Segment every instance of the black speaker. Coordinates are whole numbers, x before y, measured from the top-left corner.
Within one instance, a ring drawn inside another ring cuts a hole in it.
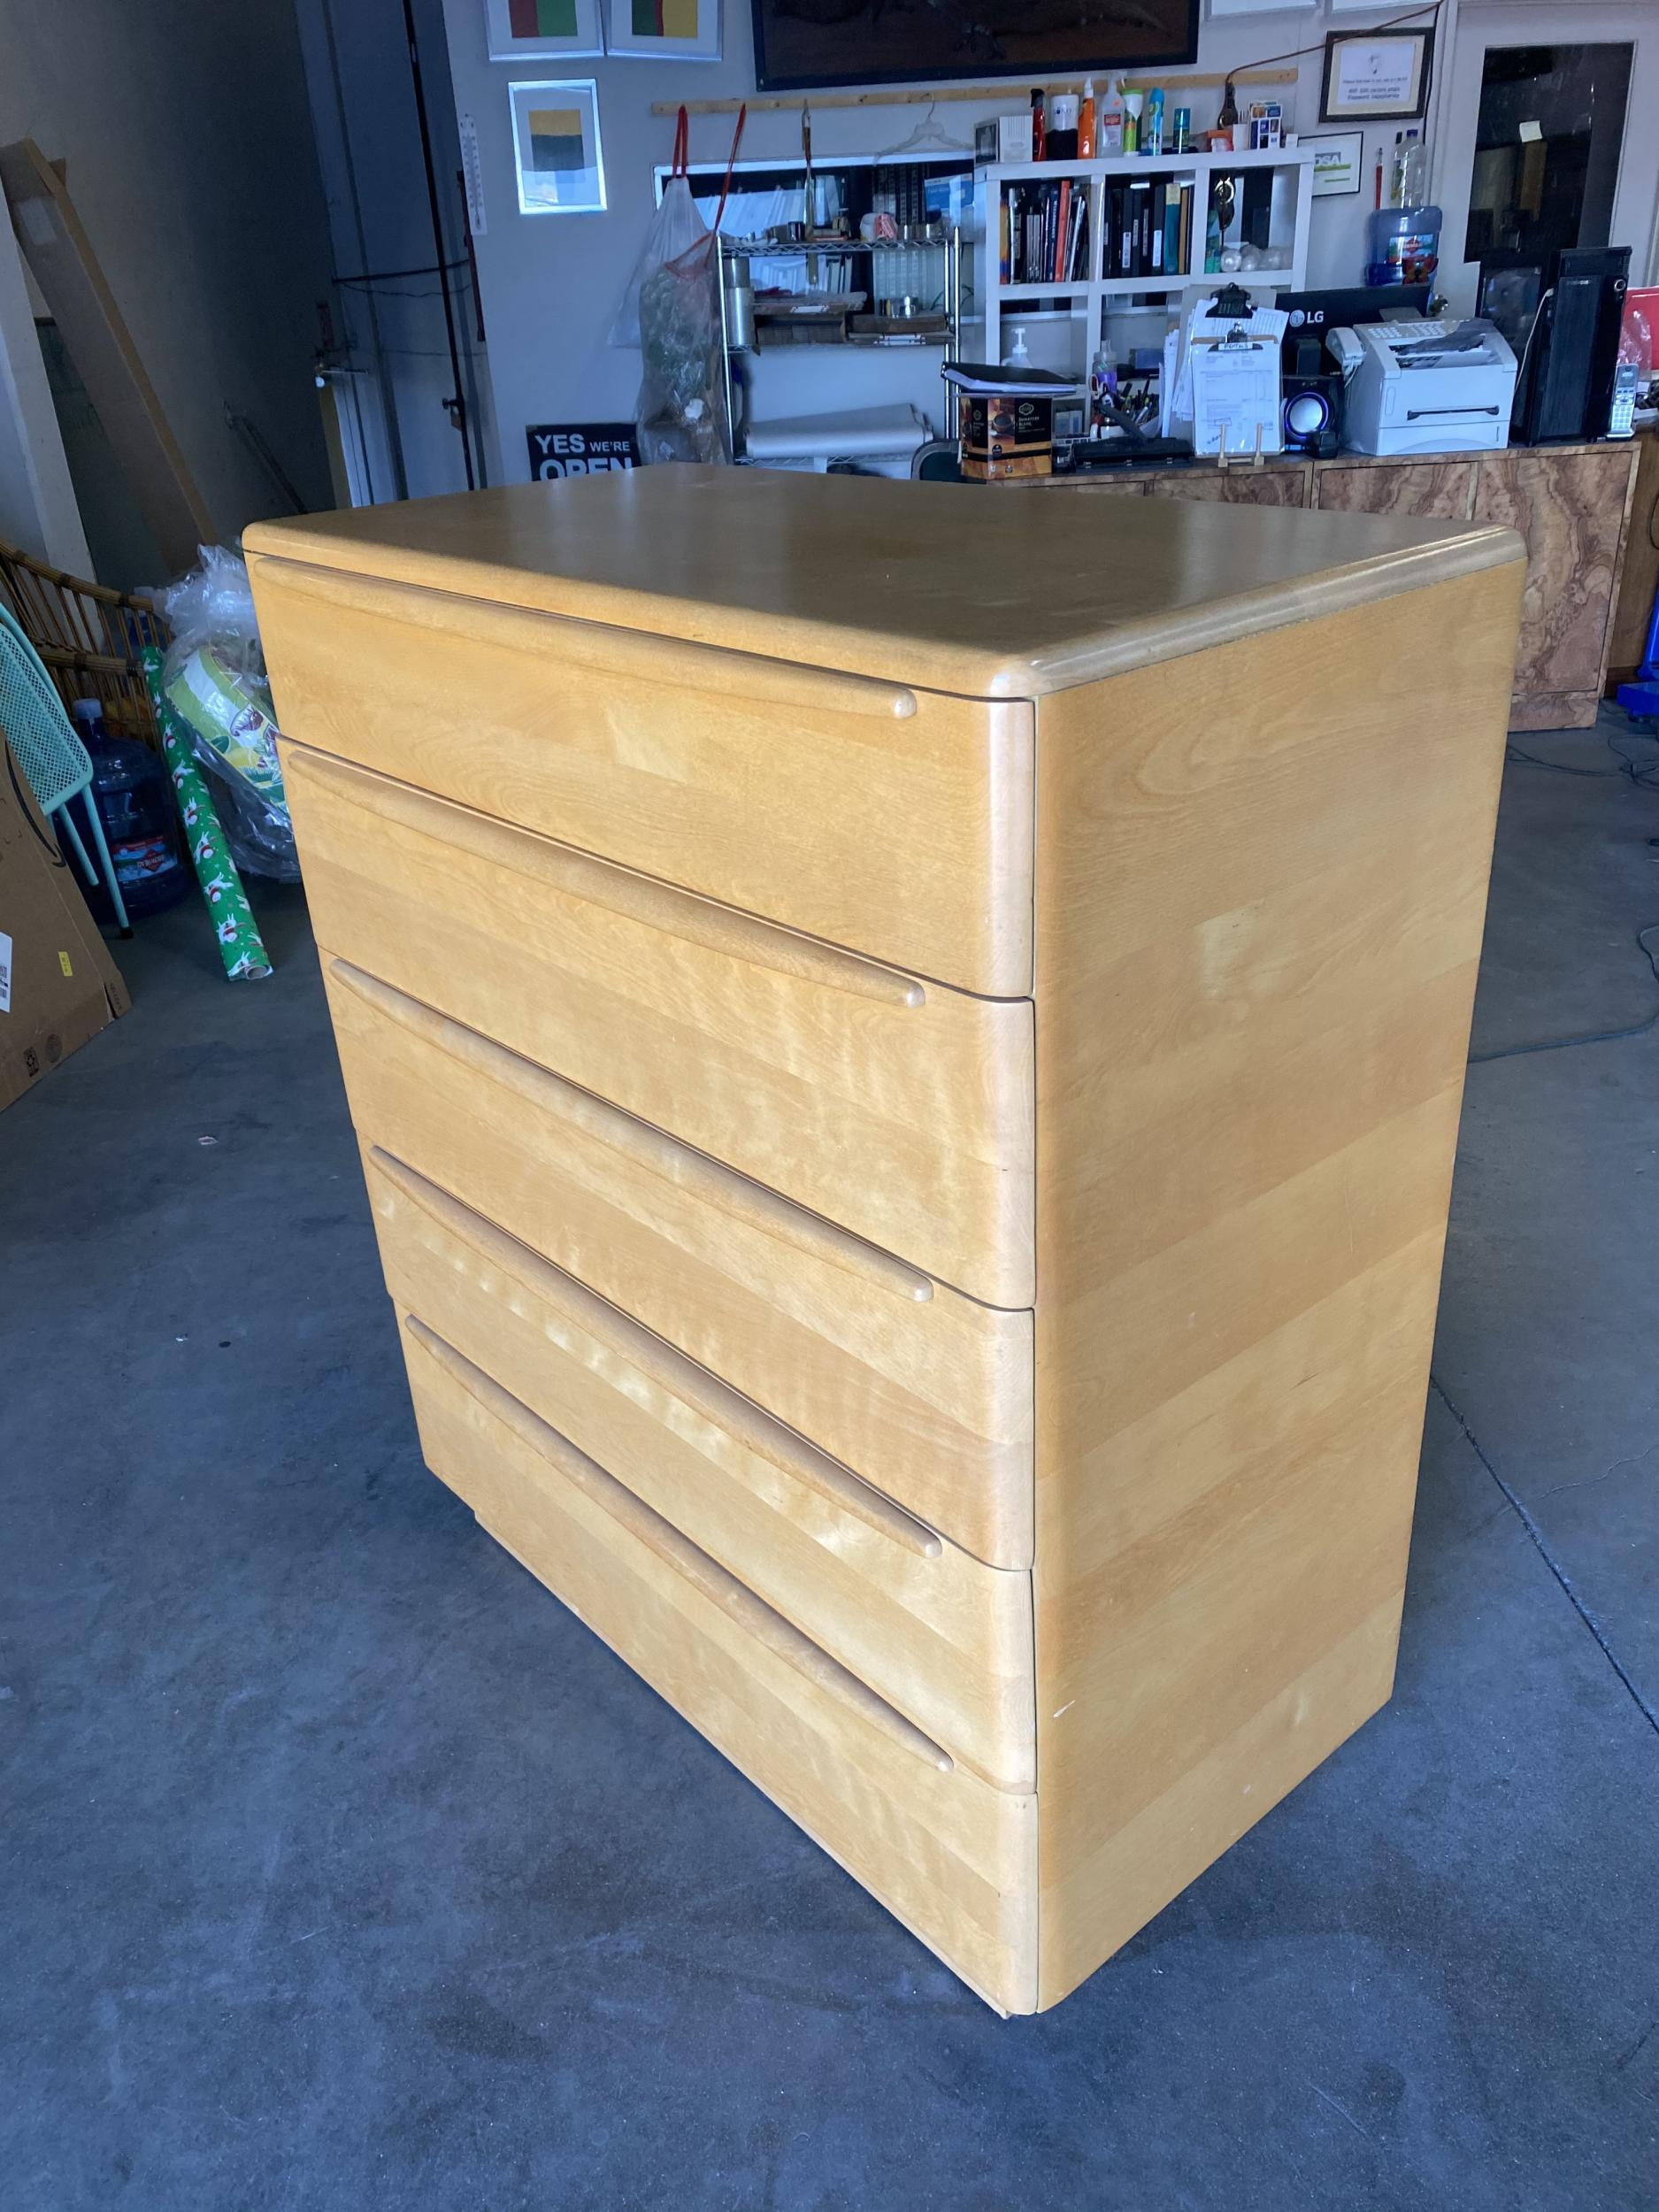
[[[1524,352],[1515,402],[1511,442],[1532,445],[1598,439],[1607,434],[1630,257],[1629,248],[1558,250],[1546,273],[1546,288]]]
[[[1340,449],[1341,434],[1343,380],[1340,373],[1285,374],[1281,380],[1281,420],[1284,449],[1325,459],[1335,457]]]

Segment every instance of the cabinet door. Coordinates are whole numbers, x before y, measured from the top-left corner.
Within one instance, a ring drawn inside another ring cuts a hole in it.
[[[1639,459],[1631,521],[1609,641],[1609,680],[1629,680],[1644,657],[1648,624],[1659,584],[1659,431],[1647,431],[1636,440]]]
[[[1302,465],[1256,469],[1244,465],[1226,470],[1172,471],[1150,484],[1150,495],[1294,508],[1309,504],[1311,468]]]
[[[1630,446],[1574,451],[1516,449],[1481,457],[1474,518],[1479,522],[1514,527],[1525,540],[1528,555],[1516,674],[1517,695],[1599,692],[1634,457]]]
[[[1469,519],[1474,501],[1477,465],[1472,458],[1390,463],[1330,464],[1319,466],[1316,473],[1317,505],[1322,509],[1456,520]]]

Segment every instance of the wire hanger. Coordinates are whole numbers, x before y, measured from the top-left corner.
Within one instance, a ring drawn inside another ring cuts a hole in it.
[[[972,150],[968,142],[950,138],[936,120],[937,97],[930,98],[926,114],[922,121],[904,140],[895,145],[879,150],[875,157],[885,158],[890,156],[932,149],[952,152],[965,152]]]

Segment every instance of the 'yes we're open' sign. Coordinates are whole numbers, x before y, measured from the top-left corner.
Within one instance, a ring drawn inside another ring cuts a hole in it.
[[[635,468],[640,459],[634,425],[626,421],[533,426],[526,427],[532,475],[537,480],[547,480]]]

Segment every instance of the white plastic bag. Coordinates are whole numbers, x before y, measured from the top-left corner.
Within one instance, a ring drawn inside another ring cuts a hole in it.
[[[209,778],[233,856],[242,870],[281,880],[298,880],[299,869],[276,744],[277,732],[245,563],[227,548],[204,546],[199,566],[153,595],[173,634],[160,674],[164,694],[190,731],[193,751]]]
[[[683,105],[678,114],[672,173],[611,331],[612,345],[641,347],[643,374],[634,411],[642,461],[729,461],[732,456],[720,334],[719,264],[715,238],[693,201],[688,180],[688,115]],[[718,232],[747,111],[740,111],[714,229]]]
[[[609,334],[611,346],[639,347],[641,343],[640,294],[645,281],[667,264],[674,263],[700,245],[707,248],[710,234],[691,196],[687,176],[677,173],[669,180]]]

